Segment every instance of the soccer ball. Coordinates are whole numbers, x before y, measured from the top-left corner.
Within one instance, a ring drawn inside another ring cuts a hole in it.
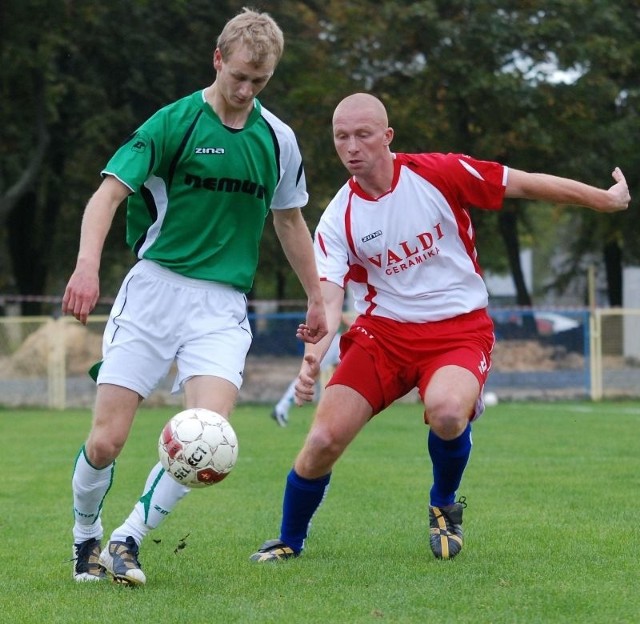
[[[179,412],[170,419],[162,430],[158,443],[159,457],[163,467],[177,482],[191,488],[199,488],[209,486],[219,482],[227,476],[236,463],[238,454],[238,442],[235,432],[227,420],[218,413],[202,408],[193,408]]]
[[[489,407],[497,405],[499,401],[498,396],[495,392],[485,392],[483,396],[484,404]]]

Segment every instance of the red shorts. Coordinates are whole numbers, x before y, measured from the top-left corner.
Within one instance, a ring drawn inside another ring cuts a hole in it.
[[[416,387],[422,397],[431,378],[438,369],[448,365],[457,365],[474,373],[482,389],[486,381],[490,366],[490,357],[494,342],[493,324],[486,310],[478,310],[450,319],[429,323],[402,323],[381,317],[369,316],[359,316],[348,331],[342,336],[340,362],[328,385],[340,384],[354,389],[369,402],[375,415]]]

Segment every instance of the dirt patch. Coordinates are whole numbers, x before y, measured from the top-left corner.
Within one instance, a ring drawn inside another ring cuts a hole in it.
[[[503,340],[497,342],[492,353],[492,369],[500,372],[521,371],[544,371],[564,369],[574,369],[578,370],[584,368],[584,357],[578,353],[566,351],[563,347],[551,346],[532,340]]]
[[[85,374],[93,363],[100,359],[101,351],[102,337],[79,324],[59,323],[52,319],[44,324],[26,338],[15,352],[0,362],[0,374],[10,374],[20,377],[47,377],[49,364],[57,358],[65,357],[66,373],[70,376],[74,375]]]

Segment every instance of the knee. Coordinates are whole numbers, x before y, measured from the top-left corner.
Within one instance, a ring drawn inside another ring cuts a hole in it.
[[[85,444],[85,452],[88,460],[92,466],[99,469],[107,466],[115,460],[121,452],[124,445],[123,441],[112,439],[104,435],[98,436],[90,435]]]
[[[437,436],[445,440],[450,440],[459,436],[466,428],[469,422],[470,412],[467,405],[458,397],[454,396],[446,396],[439,399],[433,403],[425,406],[425,410],[426,418],[430,427]]]
[[[330,471],[344,449],[343,445],[339,441],[329,430],[323,429],[312,429],[308,436],[302,449],[296,461],[296,472],[301,476],[308,478],[317,478],[326,474]]]
[[[342,446],[335,435],[333,435],[331,431],[326,429],[316,429],[309,434],[306,445],[312,455],[319,456],[323,456],[338,457],[342,450]]]

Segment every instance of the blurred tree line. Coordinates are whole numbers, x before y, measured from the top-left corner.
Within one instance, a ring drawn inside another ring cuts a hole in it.
[[[82,213],[87,199],[99,183],[99,172],[118,145],[148,116],[163,105],[213,82],[212,53],[221,26],[245,5],[272,13],[286,34],[285,56],[260,100],[296,130],[304,157],[311,202],[304,212],[312,231],[325,205],[347,176],[333,151],[330,123],[334,106],[344,95],[367,90],[385,101],[396,136],[392,147],[399,151],[458,151],[518,168],[569,176],[603,187],[611,186],[611,170],[619,164],[630,185],[634,203],[627,213],[605,216],[578,208],[556,209],[510,201],[499,214],[473,211],[481,260],[486,269],[511,270],[521,306],[533,303],[518,263],[521,244],[537,248],[564,261],[556,280],[560,288],[582,270],[585,257],[596,258],[606,273],[610,305],[621,305],[621,266],[640,262],[640,220],[635,219],[639,181],[640,9],[637,0],[423,0],[330,0],[233,2],[226,0],[110,0],[2,0],[0,8],[0,294],[61,296],[75,262]],[[285,262],[271,226],[267,225],[253,298],[299,298],[303,293]],[[101,271],[102,297],[112,297],[134,258],[124,245],[124,211],[120,209],[106,244]],[[39,302],[23,304],[23,314],[39,314]]]

